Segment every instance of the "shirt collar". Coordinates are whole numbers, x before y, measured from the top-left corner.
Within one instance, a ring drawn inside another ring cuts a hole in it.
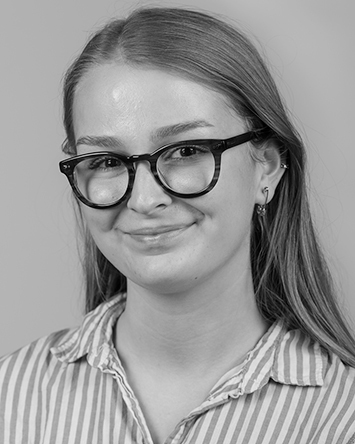
[[[313,342],[305,335],[298,330],[288,330],[281,320],[273,324],[252,350],[248,354],[243,370],[233,376],[215,391],[211,394],[210,399],[222,399],[228,397],[237,398],[244,394],[250,394],[261,389],[271,380],[282,384],[300,386],[322,386],[324,382],[324,373],[326,368],[327,358],[318,343]]]
[[[243,370],[234,377],[233,376],[214,392],[213,397],[217,395],[237,397],[244,393],[251,393],[262,388],[271,379],[277,383],[301,386],[321,386],[326,365],[326,358],[318,343],[312,342],[308,337],[298,330],[287,330],[281,321],[274,323],[256,345],[248,354]],[[70,330],[59,344],[51,349],[52,354],[59,360],[68,364],[88,355],[88,362],[96,367],[101,367],[103,362],[114,349],[113,340],[113,332],[117,319],[124,310],[124,297],[120,295],[102,304],[86,315],[81,326],[74,330]]]
[[[83,320],[82,325],[74,330],[70,330],[68,333],[57,346],[51,348],[51,353],[60,361],[67,364],[72,363],[87,355],[91,363],[96,360],[102,361],[109,350],[114,349],[113,338],[113,331],[118,318],[124,310],[124,299],[123,295],[119,295],[106,302],[104,302],[95,309],[87,314]]]
[[[259,388],[267,383],[270,378],[276,382],[289,385],[306,386],[319,386],[323,384],[323,373],[325,365],[325,358],[318,343],[313,342],[305,335],[298,330],[287,330],[284,326],[282,322],[276,322],[251,353],[255,358],[249,360],[250,364],[246,371],[247,379],[246,377],[245,390],[251,393],[256,385]]]

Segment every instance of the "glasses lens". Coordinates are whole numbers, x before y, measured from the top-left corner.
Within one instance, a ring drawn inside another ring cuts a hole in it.
[[[129,177],[128,169],[120,160],[115,157],[107,155],[99,155],[85,159],[76,165],[74,174],[77,188],[84,197],[92,203],[102,205],[113,204],[123,197],[128,187]]]
[[[188,145],[178,146],[172,147],[168,150],[162,153],[157,162],[157,169],[160,179],[167,187],[173,191],[184,194],[189,194],[201,192],[209,186],[213,178],[215,167],[214,157],[208,146],[190,144]]]

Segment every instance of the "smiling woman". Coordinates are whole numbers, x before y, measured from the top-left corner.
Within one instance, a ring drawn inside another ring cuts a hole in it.
[[[81,327],[49,335],[0,360],[0,442],[82,443],[238,443],[350,443],[355,440],[355,345],[336,303],[329,274],[313,229],[305,185],[304,148],[287,115],[273,81],[257,51],[239,31],[209,15],[189,10],[169,8],[143,8],[132,13],[126,20],[114,20],[94,35],[67,73],[64,86],[64,120],[67,136],[62,149],[70,156],[59,164],[75,194],[85,244],[84,259],[88,312]]]
[[[150,288],[154,293],[158,290],[181,293],[189,288],[204,294],[211,281],[217,284],[215,273],[228,273],[229,279],[221,278],[222,286],[230,287],[235,278],[231,271],[245,273],[249,259],[250,222],[256,201],[263,203],[260,181],[267,175],[268,184],[279,179],[283,172],[278,161],[274,162],[275,172],[270,162],[265,166],[260,162],[253,162],[246,143],[225,152],[223,156],[227,162],[212,193],[208,193],[215,170],[213,153],[218,146],[207,143],[211,139],[226,139],[246,131],[237,114],[227,107],[223,98],[219,94],[188,80],[157,70],[115,64],[92,69],[84,78],[76,94],[73,113],[75,133],[78,140],[92,137],[115,136],[119,141],[113,151],[133,155],[131,169],[131,187],[124,185],[128,174],[120,174],[113,195],[124,198],[127,202],[124,207],[116,205],[99,212],[86,205],[81,208],[88,229],[100,251],[128,279],[129,285]],[[176,145],[172,143],[175,159],[180,158],[178,165],[164,162],[159,155],[155,176],[151,171],[143,153],[155,151],[157,147],[178,141],[185,150],[176,154]],[[209,151],[212,161],[209,168],[196,162],[196,155],[187,157],[186,148],[192,144],[180,141],[193,138],[192,146],[201,146],[204,152]],[[99,174],[99,184],[94,185],[95,190],[104,186],[111,189]],[[81,155],[87,152],[88,146],[82,143],[76,149]],[[78,173],[74,174],[74,183],[82,183]],[[248,293],[253,294],[251,278]],[[173,199],[176,194],[184,199]],[[236,266],[239,261],[243,262],[243,266]],[[166,184],[168,174],[171,182]],[[110,177],[114,171],[106,172]],[[240,139],[247,142],[249,137]],[[191,200],[201,194],[201,198]],[[87,191],[88,185],[82,185]]]

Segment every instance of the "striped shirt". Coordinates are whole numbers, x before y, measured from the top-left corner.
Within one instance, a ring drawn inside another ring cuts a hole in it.
[[[55,333],[39,340],[0,360],[0,444],[102,444],[125,443],[153,444],[143,413],[127,379],[113,343],[113,327],[124,308],[120,298],[114,298],[87,315],[79,328]],[[249,354],[241,370],[229,373],[213,387],[205,401],[179,422],[166,440],[166,444],[236,444],[240,443],[259,444],[344,444],[355,443],[355,369],[345,366],[336,355],[326,353],[297,330],[287,331],[281,323],[275,323]]]

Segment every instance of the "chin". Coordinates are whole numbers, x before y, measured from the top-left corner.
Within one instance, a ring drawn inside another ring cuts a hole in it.
[[[194,266],[185,254],[178,254],[175,253],[146,256],[142,255],[129,255],[129,260],[122,264],[117,264],[117,268],[131,281],[136,285],[154,292],[173,293],[183,291],[196,283],[195,275],[193,277],[190,270],[196,270],[196,261]]]
[[[187,276],[186,273],[178,272],[176,269],[168,271],[161,268],[155,273],[151,271],[150,274],[146,268],[144,274],[127,276],[128,280],[136,285],[156,294],[160,294],[171,295],[185,292],[197,284],[196,279],[191,276]]]

